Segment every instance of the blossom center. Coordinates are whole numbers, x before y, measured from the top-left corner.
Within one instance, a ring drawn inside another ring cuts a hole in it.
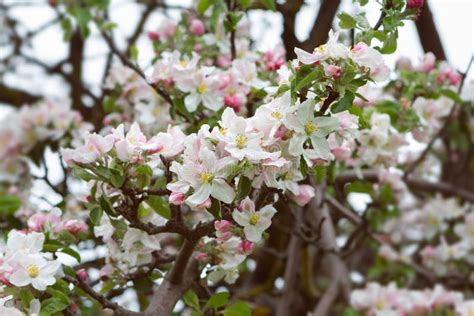
[[[276,119],[281,119],[283,117],[281,113],[282,112],[276,111],[275,111],[271,113],[271,116]]]
[[[32,264],[28,266],[26,270],[30,278],[36,278],[39,274],[39,269],[36,265]]]
[[[377,300],[375,304],[375,308],[378,310],[380,310],[384,309],[385,305],[385,303],[383,299],[378,299],[380,300]]]
[[[304,125],[304,129],[306,133],[306,134],[310,135],[314,133],[317,129],[317,126],[312,122],[308,122],[308,123]]]
[[[213,175],[212,174],[208,172],[205,172],[201,174],[200,179],[202,183],[207,184],[211,182],[213,178]]]
[[[226,136],[228,130],[226,129],[228,128],[219,127],[219,132],[224,136]]]
[[[179,62],[182,67],[186,67],[188,65],[188,61],[186,60],[180,60]]]
[[[235,141],[236,139],[236,144],[239,149],[243,149],[246,146],[247,142],[247,137],[245,135],[241,134],[239,134],[238,136],[237,134]]]
[[[197,88],[197,92],[200,94],[204,94],[208,89],[208,86],[205,84],[200,84]]]
[[[256,213],[254,213],[250,215],[249,220],[250,225],[255,225],[259,222],[260,216]]]

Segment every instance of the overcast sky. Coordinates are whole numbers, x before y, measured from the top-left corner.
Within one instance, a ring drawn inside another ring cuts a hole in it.
[[[474,33],[473,28],[474,0],[429,0],[430,4],[450,63],[460,71],[464,71],[473,52],[473,43]],[[56,96],[63,96],[68,94],[58,79],[50,78],[46,81],[40,70],[29,67],[20,67],[20,73],[6,74],[5,81],[9,84],[16,85],[35,93]],[[257,47],[262,50],[271,48],[280,42],[280,35],[282,31],[282,16],[278,13],[255,11],[250,14],[252,24],[252,36],[257,39]],[[62,33],[59,26],[49,28],[36,37],[28,53],[46,62],[55,62],[67,55],[67,43],[62,42]],[[120,45],[124,43],[124,38],[132,32],[141,14],[140,7],[129,0],[112,0],[111,11],[111,19],[120,26],[116,33],[116,39]],[[97,69],[103,69],[105,58],[108,50],[98,34],[87,41],[86,52],[88,59],[85,65],[84,78],[98,92],[100,82],[102,75]],[[401,56],[406,56],[416,60],[422,56],[422,51],[413,21],[409,21],[400,31],[399,45],[396,53],[385,57],[389,66],[393,66],[396,60]],[[29,30],[33,30],[54,18],[54,13],[49,7],[39,5],[19,6],[11,12],[24,23]],[[320,0],[307,0],[307,6],[298,14],[296,31],[298,38],[302,40],[307,37],[317,13]],[[145,34],[138,42],[139,53],[139,61],[145,68],[151,59],[153,52]],[[368,11],[368,17],[373,25],[379,17],[379,6],[374,0],[370,0],[370,4],[363,8]],[[160,23],[163,17],[157,13],[148,20],[145,30],[154,30]],[[340,9],[350,13],[355,11],[352,0],[343,0]],[[188,6],[193,0],[168,0],[168,3],[179,4]],[[173,11],[170,15],[178,20],[180,11]],[[2,0],[6,3],[19,3],[23,0]],[[0,57],[9,53],[0,46]],[[470,80],[474,77],[471,71]]]

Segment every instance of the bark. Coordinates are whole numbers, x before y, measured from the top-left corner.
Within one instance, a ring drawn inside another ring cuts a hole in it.
[[[415,22],[420,41],[423,48],[424,52],[431,52],[435,55],[437,59],[442,60],[447,60],[446,55],[435,23],[434,18],[429,6],[428,2],[426,2],[416,22]]]
[[[303,48],[311,52],[314,48],[326,43],[328,36],[329,31],[331,30],[333,21],[338,9],[340,4],[340,0],[322,0],[321,7],[320,5],[319,11],[309,35],[308,39],[303,42]]]

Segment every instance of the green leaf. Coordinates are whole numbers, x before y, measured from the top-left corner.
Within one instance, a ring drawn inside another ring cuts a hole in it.
[[[346,189],[347,192],[370,193],[368,194],[372,193],[373,187],[371,183],[367,181],[359,181],[359,180],[349,184]]]
[[[116,107],[115,98],[108,96],[110,97],[106,97],[103,103],[103,108],[105,113],[110,113],[114,111]]]
[[[188,306],[189,306],[198,311],[200,310],[200,306],[198,296],[191,290],[189,290],[184,294],[183,299],[184,303]]]
[[[85,181],[96,180],[100,180],[96,175],[78,166],[74,166],[73,169],[73,171],[74,175],[80,178]]]
[[[451,99],[457,103],[460,104],[464,101],[460,98],[460,97],[455,91],[448,89],[443,89],[439,91],[440,93],[441,94]]]
[[[386,54],[391,54],[395,52],[397,47],[398,32],[397,31],[393,31],[384,42],[383,46],[381,50],[381,53]]]
[[[65,304],[69,304],[70,302],[70,300],[68,296],[61,291],[52,287],[53,286],[48,286],[46,290],[46,292],[50,294],[53,297],[57,299]]]
[[[71,39],[73,31],[73,27],[70,19],[68,18],[63,18],[61,21],[61,26],[63,30],[64,34],[63,37],[63,41],[67,42],[68,41]]]
[[[213,215],[216,219],[220,219],[222,218],[221,211],[221,206],[220,201],[217,200],[213,198],[212,201],[211,207],[206,210]]]
[[[229,299],[229,292],[221,292],[213,295],[210,298],[206,304],[204,308],[206,310],[212,308],[216,308],[221,307],[226,305]]]
[[[239,0],[240,7],[245,10],[245,9],[249,8],[252,4],[253,0]]]
[[[198,4],[197,5],[197,11],[199,15],[201,15],[205,13],[210,6],[211,4],[211,0],[199,0]]]
[[[274,0],[261,0],[261,3],[268,9],[274,11],[276,11],[276,6]]]
[[[336,113],[341,112],[347,110],[352,106],[355,96],[352,92],[346,91],[345,95],[337,102],[333,105],[332,104],[331,111],[332,113]]]
[[[30,302],[35,298],[33,294],[29,288],[22,288],[20,291],[20,298],[23,309],[28,310],[30,305]]]
[[[42,301],[41,307],[40,316],[50,316],[60,312],[67,308],[69,305],[69,303],[66,303],[60,299],[55,297],[52,297]]]
[[[48,240],[44,243],[43,248],[43,252],[55,252],[64,247],[66,246],[62,243],[56,240]]]
[[[132,60],[137,61],[138,59],[138,53],[139,55],[138,48],[134,45],[133,44],[130,48],[130,55]]]
[[[76,12],[76,17],[80,32],[83,38],[87,38],[89,35],[89,29],[88,24],[92,19],[92,15],[89,9],[87,8],[78,8]]]
[[[76,259],[78,262],[79,263],[81,262],[81,258],[78,252],[69,247],[65,247],[59,250],[59,251],[63,253],[67,254]]]
[[[12,215],[20,208],[21,204],[21,200],[19,197],[10,195],[6,195],[4,196],[0,196],[0,216],[10,216]]]
[[[299,91],[305,87],[309,84],[313,82],[320,74],[318,71],[312,71],[302,79],[296,83],[295,91]]]
[[[120,170],[113,168],[115,169],[110,169],[111,173],[111,177],[110,180],[113,186],[117,188],[123,187],[122,186],[125,181],[125,176],[122,170]]]
[[[236,196],[234,200],[237,201],[238,201],[248,196],[251,190],[251,180],[248,178],[244,176],[241,176],[239,180],[237,192]]]
[[[355,27],[356,27],[357,23],[356,19],[355,19],[350,15],[344,12],[340,12],[342,13],[338,14],[339,22],[339,27],[343,29],[351,29]]]
[[[224,316],[251,316],[252,313],[250,308],[246,303],[241,301],[237,301],[237,302],[227,307],[224,311]]]
[[[155,212],[161,216],[166,219],[170,219],[171,217],[171,212],[170,207],[167,201],[165,201],[162,197],[158,196],[150,196],[146,201],[146,202]]]
[[[109,215],[114,217],[115,215],[115,211],[111,203],[106,197],[102,195],[99,199],[99,204],[102,209]]]
[[[94,207],[90,212],[89,217],[91,221],[94,225],[99,225],[103,214],[103,212],[102,208],[98,207]]]

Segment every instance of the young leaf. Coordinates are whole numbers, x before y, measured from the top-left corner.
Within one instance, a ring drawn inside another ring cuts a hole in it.
[[[21,205],[21,201],[19,197],[15,196],[7,195],[3,196],[0,196],[0,216],[8,216],[12,215],[19,209]]]
[[[213,295],[210,298],[206,304],[204,309],[206,310],[212,308],[216,308],[221,307],[226,305],[229,299],[229,292],[221,292]]]
[[[183,299],[184,303],[188,306],[191,307],[197,311],[201,310],[200,309],[200,306],[198,296],[191,290],[189,290],[184,294]]]
[[[347,110],[352,106],[355,96],[352,92],[346,91],[346,92],[343,98],[342,98],[331,107],[331,112],[336,113],[341,112]]]
[[[275,2],[274,0],[261,0],[261,3],[268,9],[274,11],[276,11],[276,7]]]
[[[339,27],[343,29],[350,29],[356,27],[357,23],[357,21],[350,15],[344,12],[342,12],[338,15],[339,21]]]
[[[241,176],[239,180],[237,193],[235,199],[235,201],[238,201],[248,196],[251,190],[251,180],[248,178],[244,176]]]
[[[224,311],[224,316],[251,316],[252,313],[250,308],[246,303],[241,301],[237,301],[237,302],[227,307]]]
[[[219,201],[215,199],[212,199],[212,203],[210,208],[207,209],[209,213],[211,213],[216,219],[220,219],[222,218],[221,211],[221,205]]]

